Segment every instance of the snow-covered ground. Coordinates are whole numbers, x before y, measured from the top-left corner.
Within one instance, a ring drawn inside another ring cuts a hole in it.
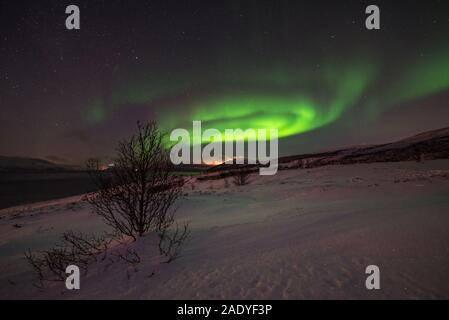
[[[121,262],[110,265],[100,262],[93,264],[86,275],[81,276],[81,290],[68,292],[62,283],[50,283],[43,291],[32,285],[34,276],[23,257],[25,249],[39,250],[51,247],[65,230],[71,229],[86,232],[101,232],[106,230],[101,220],[90,212],[88,205],[76,197],[27,206],[0,210],[0,298],[67,299],[89,299],[112,298],[135,299],[257,299],[374,298],[449,298],[449,160],[438,161],[364,164],[281,171],[276,176],[264,177],[253,175],[250,185],[237,187],[222,180],[189,183],[185,189],[186,196],[179,204],[178,219],[190,221],[191,235],[178,259],[169,264],[158,263],[154,256],[156,252],[147,238],[132,244],[143,259],[135,268]],[[372,264],[380,266],[381,290],[368,291],[365,287],[365,267]]]

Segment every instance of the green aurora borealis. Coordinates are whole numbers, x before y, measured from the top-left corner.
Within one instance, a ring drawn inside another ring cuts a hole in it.
[[[252,92],[247,90],[243,93],[238,90],[226,93],[221,93],[205,98],[201,98],[186,106],[188,112],[181,117],[174,115],[163,115],[161,121],[163,128],[175,128],[179,127],[190,129],[192,120],[201,120],[203,129],[215,128],[223,132],[227,129],[267,129],[276,128],[280,138],[298,134],[321,127],[338,119],[346,109],[355,103],[360,97],[370,80],[372,72],[369,67],[361,68],[354,67],[350,70],[339,73],[335,70],[331,72],[322,72],[328,76],[320,81],[321,85],[325,84],[326,88],[317,88],[325,92],[320,99],[312,93],[317,91],[312,80],[305,78],[302,83],[298,76],[295,80],[294,75],[286,73],[286,78],[293,82],[279,85],[275,80],[269,87],[273,92],[260,90]],[[306,81],[309,81],[308,88]],[[290,89],[285,90],[284,86]]]
[[[65,3],[60,1],[25,1],[5,3],[2,18],[0,94],[0,137],[0,154],[45,159],[82,166],[89,157],[112,159],[117,142],[135,133],[136,123],[154,120],[166,134],[177,127],[192,131],[192,121],[200,120],[204,129],[278,129],[280,156],[318,152],[348,146],[385,143],[426,131],[449,126],[449,2],[436,0],[397,1],[385,0],[375,1],[381,10],[381,30],[366,30],[366,1],[304,0],[232,0],[221,2],[195,0],[190,2],[126,1],[90,1],[82,5],[81,29],[71,32],[64,29]]]
[[[202,120],[202,129],[216,128],[222,132],[226,129],[278,129],[279,138],[291,137],[322,128],[343,119],[351,112],[356,113],[359,118],[373,121],[389,109],[439,93],[449,88],[449,47],[444,29],[440,29],[429,36],[432,21],[424,26],[416,39],[399,27],[391,31],[368,32],[361,27],[341,26],[335,30],[330,26],[321,29],[319,20],[311,22],[317,28],[312,32],[303,32],[298,26],[293,33],[285,29],[285,24],[298,24],[290,13],[284,12],[281,20],[273,20],[269,11],[253,8],[250,20],[253,26],[241,25],[240,35],[234,43],[225,40],[225,30],[220,29],[221,36],[213,39],[216,44],[214,50],[192,49],[193,54],[186,64],[176,62],[175,66],[170,65],[165,69],[159,66],[147,66],[137,71],[127,73],[120,79],[112,83],[108,99],[95,98],[87,109],[87,122],[94,125],[107,121],[109,114],[133,104],[149,110],[151,119],[156,119],[162,130],[168,132],[176,128],[192,129],[192,120]],[[272,33],[263,40],[255,25],[260,26],[269,21]],[[332,33],[339,30],[347,33],[340,39]],[[400,20],[389,22],[400,25]],[[342,24],[337,18],[335,24]]]
[[[3,84],[0,133],[18,138],[2,140],[2,153],[52,159],[62,158],[82,165],[88,157],[111,158],[117,142],[131,135],[136,129],[136,121],[156,121],[162,131],[168,133],[177,128],[187,129],[191,134],[193,120],[201,121],[203,130],[214,128],[223,133],[225,129],[278,129],[280,156],[323,151],[346,146],[389,142],[417,133],[448,126],[449,112],[449,1],[419,0],[404,4],[398,1],[380,0],[376,3],[381,9],[381,30],[365,29],[366,5],[363,1],[345,1],[231,0],[218,4],[208,1],[195,0],[194,3],[139,1],[88,2],[83,10],[81,31],[67,33],[60,24],[65,5],[55,1],[54,10],[32,1],[20,5],[34,9],[12,10],[11,25],[5,23],[3,59]],[[24,21],[20,33],[12,27],[17,21]],[[46,24],[39,27],[33,21]]]
[[[112,100],[117,107],[125,103],[144,103],[150,106],[158,103],[161,97],[182,96],[174,101],[169,98],[165,108],[158,112],[157,120],[164,131],[169,131],[176,128],[184,128],[191,131],[192,121],[201,119],[203,130],[213,128],[223,131],[227,129],[263,129],[278,128],[280,138],[296,135],[323,127],[339,119],[349,110],[357,104],[361,104],[376,111],[373,115],[396,105],[443,91],[449,88],[449,53],[439,51],[438,55],[421,58],[406,67],[387,82],[382,82],[381,63],[363,56],[338,65],[336,62],[307,68],[299,66],[264,70],[250,67],[248,73],[241,69],[221,73],[220,79],[206,76],[196,79],[197,83],[206,83],[202,94],[187,97],[182,93],[190,86],[187,78],[161,79],[155,82],[151,78],[124,89],[120,88]],[[106,118],[101,104],[91,107],[90,122],[101,122]],[[367,91],[377,85],[383,88],[381,93],[367,97]],[[177,112],[171,112],[169,108],[175,108]]]

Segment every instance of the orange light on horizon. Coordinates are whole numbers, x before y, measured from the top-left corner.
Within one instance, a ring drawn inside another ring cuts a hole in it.
[[[215,166],[220,165],[224,163],[223,161],[219,161],[215,160],[210,162],[205,162],[203,163],[209,166]]]
[[[224,160],[225,161],[221,160],[217,160],[206,162],[203,163],[209,166],[214,166],[221,165],[227,163],[233,163],[235,159],[240,159],[241,157],[229,157]]]

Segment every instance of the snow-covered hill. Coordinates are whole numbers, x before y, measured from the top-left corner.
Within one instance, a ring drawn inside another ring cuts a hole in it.
[[[70,229],[88,232],[100,232],[106,229],[102,223],[78,197],[28,206],[0,210],[0,298],[67,299],[89,299],[112,298],[137,299],[185,298],[190,299],[256,299],[364,298],[371,299],[396,298],[449,298],[449,160],[436,161],[359,164],[280,171],[276,176],[264,177],[253,175],[251,183],[245,186],[235,187],[230,180],[199,181],[191,180],[185,187],[185,197],[179,204],[178,219],[191,221],[191,233],[180,258],[169,264],[160,264],[154,254],[150,238],[142,239],[131,246],[142,256],[142,261],[133,267],[123,263],[107,265],[107,261],[95,262],[81,279],[81,291],[68,292],[61,283],[49,284],[44,291],[32,286],[33,275],[22,254],[26,249],[39,250],[51,247],[65,230]],[[365,287],[365,268],[371,264],[379,266],[381,274],[381,291],[368,291]]]

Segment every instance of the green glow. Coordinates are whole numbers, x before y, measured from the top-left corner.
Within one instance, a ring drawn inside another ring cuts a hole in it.
[[[353,67],[346,71],[331,69],[320,70],[321,74],[326,75],[319,81],[317,93],[313,95],[311,89],[304,84],[305,89],[298,88],[287,92],[280,90],[273,90],[269,92],[256,91],[252,92],[231,92],[219,94],[185,106],[188,111],[181,114],[165,114],[161,120],[162,127],[167,129],[182,128],[187,129],[191,134],[192,120],[202,120],[202,130],[214,128],[224,133],[225,129],[240,129],[244,130],[251,129],[278,129],[279,138],[291,136],[319,128],[336,120],[349,108],[357,102],[366,87],[369,83],[373,73],[369,66]],[[286,80],[299,79],[290,73]],[[276,84],[283,82],[278,79],[270,88],[277,88]],[[233,141],[238,140],[242,137],[234,137]],[[230,137],[221,136],[224,141]],[[210,142],[203,139],[202,143]],[[312,84],[313,79],[309,79]]]
[[[422,56],[415,54],[398,61],[398,68],[389,76],[388,67],[380,68],[379,57],[359,53],[342,61],[335,59],[320,60],[320,64],[304,63],[297,65],[270,64],[269,67],[261,67],[262,61],[236,65],[231,68],[226,65],[220,65],[199,70],[181,70],[175,75],[160,75],[156,72],[140,78],[121,79],[120,84],[113,85],[108,107],[100,99],[94,99],[88,110],[86,118],[87,122],[93,125],[106,121],[111,113],[127,105],[140,104],[144,107],[156,111],[158,124],[165,133],[177,128],[185,128],[191,133],[193,120],[202,120],[202,130],[214,128],[223,132],[227,129],[278,129],[279,138],[284,138],[317,129],[337,121],[352,107],[357,106],[361,117],[374,119],[385,110],[403,103],[443,91],[449,89],[449,48],[435,48],[432,54]]]
[[[106,117],[106,112],[102,103],[100,99],[96,98],[94,101],[90,106],[86,114],[86,117],[87,123],[92,124],[96,124],[100,123],[104,121]]]
[[[397,96],[393,101],[407,101],[437,93],[449,88],[449,50],[438,50],[434,53],[418,58],[412,67],[406,69],[402,77],[397,82],[397,88],[395,88]],[[391,95],[395,95],[394,91]]]
[[[384,87],[381,92],[374,95],[370,95],[364,106],[370,119],[374,119],[387,109],[413,101],[425,98],[444,91],[449,88],[449,47],[435,47],[430,53],[424,54],[415,54],[415,58],[409,58],[399,62],[401,71],[393,75],[389,81],[381,82]]]

